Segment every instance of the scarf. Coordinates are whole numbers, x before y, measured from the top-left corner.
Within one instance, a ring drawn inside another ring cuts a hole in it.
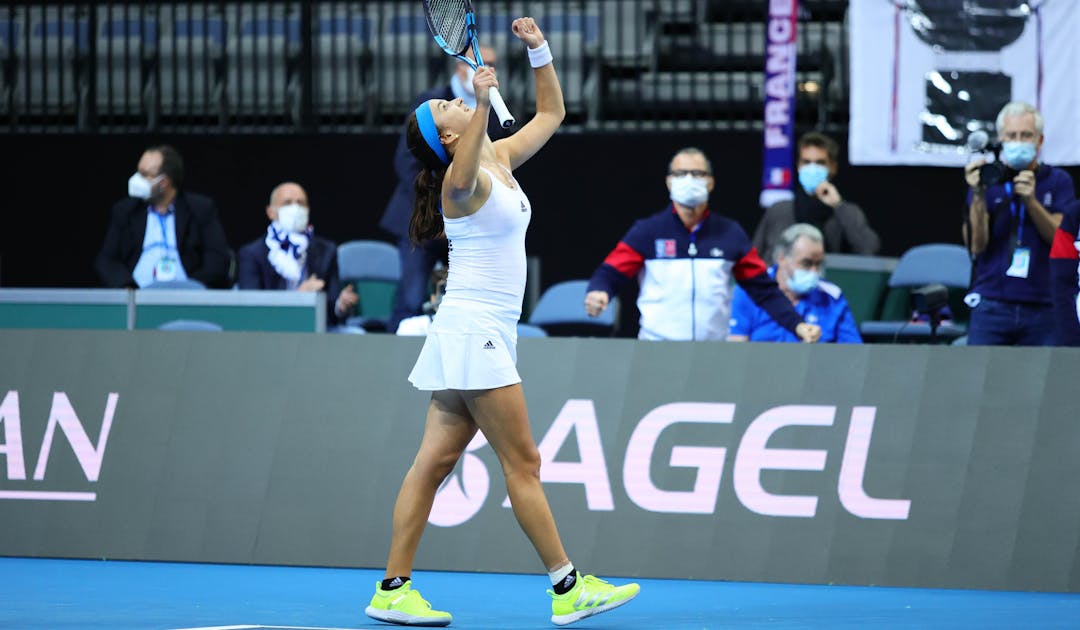
[[[822,230],[826,221],[833,216],[834,209],[814,196],[808,195],[797,183],[794,187],[794,218],[796,223],[808,223]]]
[[[289,289],[295,288],[303,281],[302,277],[306,261],[306,256],[310,238],[310,230],[304,233],[294,233],[282,230],[272,222],[268,227],[265,242],[269,250],[268,259],[271,264],[279,275],[286,279]]]

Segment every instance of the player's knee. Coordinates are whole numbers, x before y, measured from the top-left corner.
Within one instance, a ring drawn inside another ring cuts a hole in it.
[[[534,448],[517,453],[512,457],[508,458],[504,464],[505,473],[509,476],[516,475],[529,476],[539,478],[541,463],[541,458],[538,450]]]
[[[421,477],[436,485],[440,484],[453,470],[460,456],[460,453],[450,453],[426,454],[420,453],[414,462],[414,468]]]

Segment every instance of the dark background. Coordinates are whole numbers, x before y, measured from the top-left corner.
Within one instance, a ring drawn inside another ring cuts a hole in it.
[[[377,224],[395,183],[392,161],[397,135],[184,135],[180,136],[23,134],[4,137],[0,161],[4,194],[4,236],[0,242],[0,287],[99,287],[92,263],[104,234],[110,205],[126,194],[126,184],[144,147],[164,141],[177,147],[185,158],[187,189],[215,197],[232,248],[264,235],[267,220],[264,211],[272,187],[285,180],[296,180],[308,190],[316,232],[338,242],[362,238],[391,239]],[[567,279],[588,277],[635,219],[659,210],[668,203],[664,180],[668,160],[679,147],[700,146],[713,160],[717,184],[710,207],[739,221],[751,234],[761,213],[757,203],[761,174],[761,132],[710,132],[706,133],[559,134],[540,155],[516,173],[536,208],[528,239],[529,254],[541,258],[543,287]],[[959,242],[965,184],[959,168],[901,167],[851,167],[843,155],[837,184],[843,196],[861,205],[883,241],[882,255],[897,256],[913,245],[930,242]],[[1068,171],[1080,180],[1080,167]],[[847,137],[836,138],[846,147]]]

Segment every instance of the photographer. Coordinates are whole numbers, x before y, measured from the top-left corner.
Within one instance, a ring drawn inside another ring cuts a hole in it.
[[[1075,198],[1073,182],[1066,172],[1039,162],[1037,157],[1043,142],[1043,117],[1034,107],[1026,103],[1012,102],[1003,107],[995,121],[1001,147],[990,147],[1000,159],[990,163],[983,159],[976,160],[965,168],[968,191],[968,224],[964,229],[965,241],[974,257],[974,282],[965,300],[972,309],[968,338],[969,345],[1052,345],[1054,337],[1049,270],[1049,248],[1063,217],[1061,210]]]

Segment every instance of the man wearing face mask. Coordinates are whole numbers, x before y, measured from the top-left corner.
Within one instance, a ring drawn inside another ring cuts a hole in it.
[[[822,331],[820,342],[857,343],[862,342],[855,320],[839,287],[822,279],[825,254],[823,233],[814,226],[800,223],[790,227],[783,232],[775,256],[777,264],[768,271],[776,279],[781,290],[804,320],[819,325]],[[749,341],[798,342],[797,337],[779,325],[761,308],[754,303],[742,288],[736,288],[732,306],[729,341]]]
[[[183,160],[173,147],[162,145],[148,148],[138,161],[137,171],[128,181],[128,197],[114,204],[102,247],[95,261],[95,267],[105,287],[144,287],[157,282],[191,279],[198,281],[210,288],[226,288],[229,284],[230,251],[215,203],[208,197],[183,190]]]
[[[410,241],[408,231],[415,194],[413,187],[421,166],[406,146],[406,134],[402,132],[393,159],[398,182],[380,220],[380,227],[392,234],[397,240],[401,265],[401,275],[396,294],[394,307],[388,322],[388,330],[394,331],[402,319],[419,314],[428,294],[429,277],[437,261],[448,262],[447,243],[445,237],[436,238],[414,247]],[[450,100],[461,99],[467,106],[475,108],[476,100],[472,84],[473,69],[465,63],[457,61],[449,84],[422,92],[413,103],[412,109],[431,99]],[[501,127],[496,116],[491,116],[488,122],[488,136],[494,141],[506,137],[510,131]],[[497,58],[494,49],[482,45],[481,52],[485,65],[495,68]]]
[[[842,198],[836,186],[830,181],[837,173],[840,147],[834,139],[817,132],[809,132],[798,140],[798,181],[793,187],[794,199],[777,202],[766,210],[754,233],[753,244],[769,262],[775,262],[772,258],[782,232],[795,223],[805,223],[815,226],[824,233],[826,251],[836,253],[849,253],[874,256],[880,249],[880,238],[869,225],[865,215],[859,206]]]
[[[594,273],[589,283],[585,299],[585,311],[590,316],[600,315],[626,279],[639,278],[640,288],[637,304],[641,316],[639,338],[651,340],[723,340],[728,336],[733,279],[776,321],[803,341],[816,343],[822,331],[818,325],[804,322],[770,276],[746,234],[736,222],[709,211],[708,197],[714,186],[711,164],[701,150],[694,148],[683,148],[670,161],[667,182],[671,204],[660,212],[637,221]]]
[[[996,120],[997,135],[1002,142],[1001,161],[1008,169],[1000,182],[982,182],[981,166],[987,161],[978,159],[964,168],[968,187],[968,225],[964,226],[963,235],[974,257],[973,284],[965,301],[972,310],[968,333],[969,345],[1054,345],[1054,330],[1049,255],[1055,232],[1062,223],[1064,211],[1076,196],[1072,180],[1065,171],[1040,163],[1037,158],[1043,142],[1043,118],[1036,108],[1026,103],[1012,102],[1003,107]]]
[[[327,319],[332,323],[345,319],[358,302],[358,295],[350,284],[341,290],[337,266],[336,243],[315,235],[310,222],[308,198],[303,188],[296,183],[286,182],[277,186],[272,192],[266,213],[270,221],[265,235],[240,248],[238,255],[238,288],[245,290],[280,290],[325,291],[327,298]]]

